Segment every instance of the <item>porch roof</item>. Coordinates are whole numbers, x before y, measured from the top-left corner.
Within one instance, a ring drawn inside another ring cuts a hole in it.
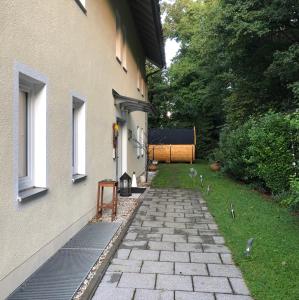
[[[159,0],[130,0],[129,2],[137,29],[146,55],[147,59],[156,65],[161,68],[165,66],[165,57],[164,42],[161,22],[160,13],[160,9]]]
[[[129,97],[118,94],[115,90],[112,91],[115,101],[115,105],[119,107],[121,111],[126,111],[130,113],[136,111],[141,111],[149,113],[155,114],[155,112],[154,108],[151,103]]]

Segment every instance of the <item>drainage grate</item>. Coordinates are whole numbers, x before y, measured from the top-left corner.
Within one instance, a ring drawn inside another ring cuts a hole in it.
[[[52,300],[56,299],[63,300],[73,299],[72,298],[111,239],[121,224],[114,223],[97,223],[87,225],[77,234],[62,248],[25,281],[8,299],[15,300],[42,300]]]

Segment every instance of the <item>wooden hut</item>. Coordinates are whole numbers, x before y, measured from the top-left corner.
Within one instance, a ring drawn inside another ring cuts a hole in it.
[[[179,129],[175,128],[155,129],[149,129],[148,142],[148,152],[150,160],[156,160],[160,162],[188,162],[192,163],[195,159],[196,134],[195,127],[193,128],[183,128]]]

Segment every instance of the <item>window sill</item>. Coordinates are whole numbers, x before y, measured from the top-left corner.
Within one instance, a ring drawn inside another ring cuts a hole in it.
[[[75,0],[75,1],[77,4],[81,9],[84,13],[86,15],[87,14],[87,10],[86,9],[83,5],[80,0]]]
[[[73,174],[72,181],[74,184],[75,184],[80,182],[86,180],[87,176],[88,175],[82,174],[75,174],[74,176]]]
[[[18,199],[17,197],[18,202],[22,203],[22,202],[36,198],[42,196],[47,193],[48,189],[49,188],[33,187],[31,188],[30,188],[20,191],[19,192]]]
[[[126,67],[123,66],[123,69],[126,74],[128,72]]]

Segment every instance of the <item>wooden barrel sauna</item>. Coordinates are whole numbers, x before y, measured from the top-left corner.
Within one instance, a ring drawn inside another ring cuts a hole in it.
[[[195,159],[195,153],[196,141],[195,128],[187,129],[149,129],[149,139],[148,154],[150,160],[156,160],[160,162],[188,162],[192,163]]]

